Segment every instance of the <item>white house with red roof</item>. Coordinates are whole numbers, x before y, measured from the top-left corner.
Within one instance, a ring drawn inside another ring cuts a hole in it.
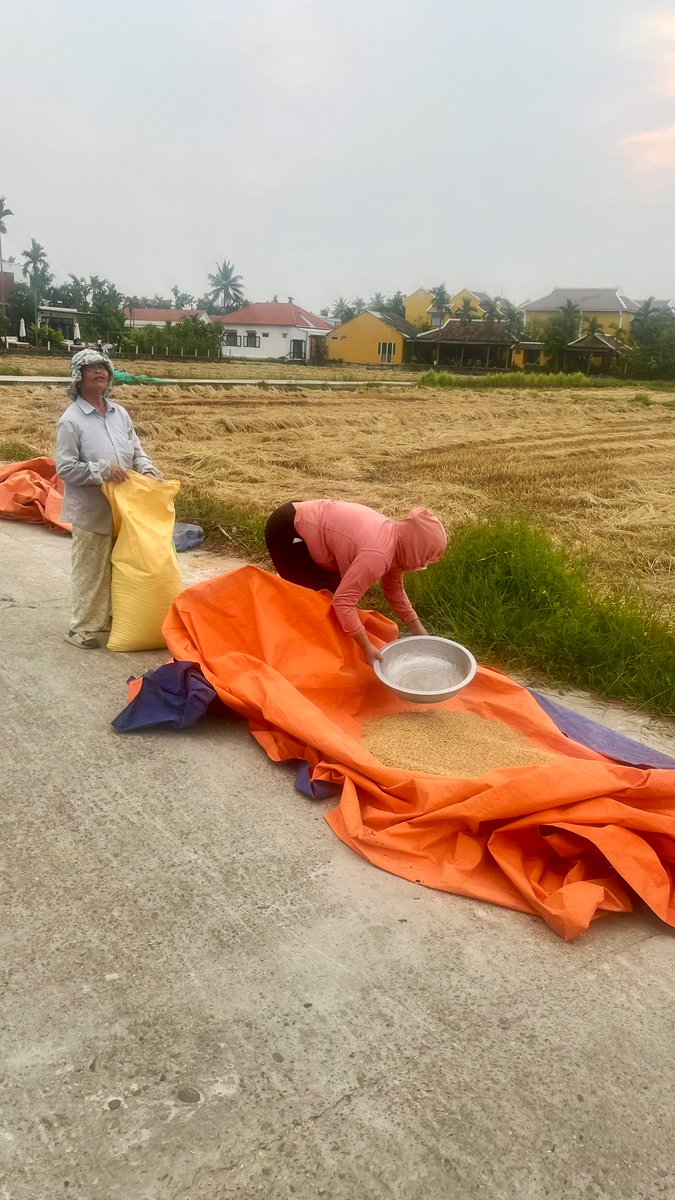
[[[207,324],[211,322],[211,318],[204,310],[190,309],[185,310],[173,308],[169,309],[141,308],[127,305],[124,310],[125,321],[126,327],[139,328],[150,326],[162,328],[167,324],[179,323],[187,318],[197,317],[202,322]]]
[[[313,339],[323,339],[333,326],[329,321],[291,302],[286,303],[270,302],[250,304],[225,316],[211,316],[212,322],[223,329],[221,352],[224,357],[241,357],[255,360],[270,359],[309,362],[315,357],[312,346]]]

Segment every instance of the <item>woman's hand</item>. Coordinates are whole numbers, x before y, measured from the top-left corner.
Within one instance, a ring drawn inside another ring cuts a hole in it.
[[[367,644],[364,648],[364,654],[369,665],[372,666],[375,661],[383,661],[383,655],[369,640]]]
[[[428,636],[425,628],[419,620],[418,618],[417,620],[409,625],[410,633],[416,636]]]
[[[354,638],[362,650],[368,664],[372,666],[375,661],[382,660],[382,654],[372,643],[364,630]]]
[[[110,477],[111,481],[118,483],[124,482],[128,477],[126,470],[118,464],[112,464]]]

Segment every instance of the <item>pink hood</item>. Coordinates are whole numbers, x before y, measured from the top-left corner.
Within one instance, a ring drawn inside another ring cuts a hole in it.
[[[411,510],[407,517],[396,522],[397,539],[396,563],[402,570],[415,570],[440,560],[447,549],[447,535],[442,523],[429,509],[417,507]]]

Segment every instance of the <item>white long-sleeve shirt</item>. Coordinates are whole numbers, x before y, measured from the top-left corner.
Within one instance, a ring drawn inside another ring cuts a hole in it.
[[[143,449],[127,411],[116,402],[105,400],[106,410],[105,416],[79,395],[58,420],[56,440],[56,472],[65,484],[65,492],[62,519],[95,533],[110,534],[113,528],[111,507],[101,489],[104,481],[110,478],[113,464],[159,478],[160,474]]]

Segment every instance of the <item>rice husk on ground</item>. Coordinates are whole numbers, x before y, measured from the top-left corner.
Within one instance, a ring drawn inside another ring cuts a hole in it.
[[[540,765],[549,761],[554,755],[535,746],[522,734],[506,726],[471,713],[443,711],[398,713],[369,722],[364,728],[362,741],[368,751],[389,767],[450,777],[478,777],[491,770],[517,766]]]

